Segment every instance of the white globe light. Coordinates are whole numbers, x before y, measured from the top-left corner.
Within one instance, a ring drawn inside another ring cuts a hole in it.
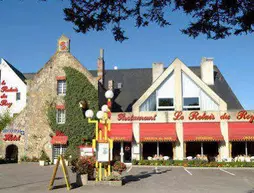
[[[114,95],[113,91],[109,90],[107,91],[106,91],[105,96],[107,99],[111,99],[115,96]]]
[[[85,116],[88,118],[92,118],[94,115],[93,111],[92,110],[88,110],[85,112]]]
[[[104,115],[104,112],[102,111],[98,111],[96,115],[98,119],[102,119]]]
[[[101,108],[102,111],[104,112],[108,112],[108,106],[107,105],[103,105]]]

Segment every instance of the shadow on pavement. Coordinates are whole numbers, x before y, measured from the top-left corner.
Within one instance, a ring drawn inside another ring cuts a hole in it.
[[[169,171],[171,171],[171,169],[163,170],[163,171],[160,169],[154,169],[154,171],[152,172],[140,172],[139,174],[135,175],[128,175],[123,178],[123,185],[125,185],[125,184],[137,181],[140,181],[142,179],[148,178],[152,176],[152,175],[156,175],[166,173]]]
[[[64,188],[67,188],[66,184],[61,184],[63,185],[59,185],[53,186],[52,190]],[[78,188],[80,187],[75,183],[71,183],[71,190]]]

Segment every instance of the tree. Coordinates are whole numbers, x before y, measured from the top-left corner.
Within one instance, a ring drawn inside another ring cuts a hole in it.
[[[195,38],[202,34],[206,35],[208,39],[221,39],[231,35],[248,34],[253,33],[254,19],[254,0],[128,0],[71,0],[71,6],[64,9],[65,16],[65,20],[73,23],[75,31],[79,33],[86,33],[92,30],[99,31],[103,31],[110,27],[112,28],[112,32],[116,41],[121,42],[129,38],[125,35],[125,31],[121,24],[128,19],[134,19],[135,25],[137,28],[142,27],[146,27],[151,23],[155,23],[162,27],[169,26],[170,22],[166,14],[169,14],[177,10],[183,11],[186,15],[191,16],[192,20],[186,28],[181,29],[182,33]]]
[[[13,119],[10,115],[8,111],[4,112],[4,113],[0,115],[0,134],[2,130],[4,130],[7,125],[11,123]]]

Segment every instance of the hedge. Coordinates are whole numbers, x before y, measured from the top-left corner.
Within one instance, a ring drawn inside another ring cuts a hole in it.
[[[195,160],[191,161],[183,160],[185,161],[177,160],[143,160],[137,161],[139,160],[133,160],[132,163],[134,165],[154,166],[173,166],[192,167],[254,167],[254,162],[209,162],[201,160]]]

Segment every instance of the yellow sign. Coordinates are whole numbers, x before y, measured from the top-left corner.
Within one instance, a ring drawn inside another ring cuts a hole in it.
[[[65,163],[65,161],[62,155],[60,155],[57,160],[57,163],[56,163],[52,177],[50,181],[49,188],[49,190],[52,190],[53,188],[53,186],[56,175],[60,162],[60,160],[62,164],[62,168],[66,184],[68,190],[72,189],[71,188],[69,177],[67,167]]]

